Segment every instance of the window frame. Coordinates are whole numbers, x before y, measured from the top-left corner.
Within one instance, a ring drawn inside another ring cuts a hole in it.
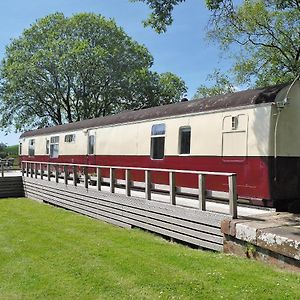
[[[30,157],[34,157],[35,155],[35,139],[29,139],[28,146],[28,156]],[[33,154],[30,152],[33,151]],[[31,145],[32,140],[33,142]]]
[[[165,149],[166,131],[166,124],[164,123],[159,123],[157,124],[153,124],[151,127],[151,132],[150,149],[150,159],[153,160],[163,160],[165,157]],[[155,158],[153,157],[154,151],[153,152],[154,146],[154,140],[159,138],[163,138],[163,156],[160,158]],[[163,133],[157,133],[153,132],[153,130],[155,127],[156,126],[160,126],[163,125]]]
[[[52,136],[50,137],[49,148],[49,157],[52,158],[58,158],[59,156],[59,146],[60,136]],[[57,156],[53,156],[52,150],[51,150],[56,144],[57,146]],[[56,140],[53,139],[58,139]]]
[[[70,134],[65,134],[64,139],[64,143],[70,144],[74,144],[76,141],[76,134],[74,133]],[[71,140],[70,141],[66,139],[71,137]]]
[[[96,138],[96,134],[94,133],[90,134],[88,134],[88,140],[87,155],[95,155]],[[90,138],[93,137],[93,153],[90,153]]]
[[[181,156],[190,156],[191,154],[191,143],[192,133],[191,126],[189,125],[185,125],[187,126],[183,126],[179,127],[178,136],[178,155]],[[189,129],[190,134],[189,145],[189,153],[181,153],[182,145],[182,132],[187,129]]]

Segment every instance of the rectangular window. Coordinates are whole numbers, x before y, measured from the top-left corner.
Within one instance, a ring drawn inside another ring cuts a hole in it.
[[[150,155],[152,159],[162,159],[164,158],[165,138],[165,124],[155,124],[157,125],[153,125],[151,131],[151,151]]]
[[[22,155],[22,143],[19,143],[19,155]]]
[[[189,127],[181,127],[179,130],[179,154],[190,154],[191,136],[191,127],[187,126]]]
[[[29,145],[28,152],[29,156],[34,156],[35,154],[35,141],[34,139],[30,139],[29,141]]]
[[[49,150],[50,146],[50,142],[49,139],[46,139],[46,153],[48,156],[50,152],[50,148]]]
[[[69,135],[65,135],[65,140],[64,138],[65,143],[74,143],[75,141],[75,134],[67,134]]]
[[[59,136],[55,136],[50,138],[50,157],[53,158],[57,158],[59,155]]]
[[[95,135],[89,135],[88,138],[88,154],[90,155],[94,154],[95,146]]]

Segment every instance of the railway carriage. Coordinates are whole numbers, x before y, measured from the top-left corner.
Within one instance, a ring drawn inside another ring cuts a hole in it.
[[[300,198],[300,81],[291,83],[219,96],[133,111],[126,111],[119,114],[25,132],[20,136],[20,152],[21,160],[99,165],[104,166],[135,167],[190,170],[237,173],[237,189],[239,198],[254,204],[285,209]],[[207,189],[223,192],[229,189],[222,177],[209,177],[207,183]],[[197,180],[191,175],[179,175],[177,179],[181,186],[193,188],[197,185]],[[167,183],[167,178],[158,173],[153,178],[154,183]],[[138,172],[132,176],[138,181]],[[125,174],[119,173],[120,179]]]

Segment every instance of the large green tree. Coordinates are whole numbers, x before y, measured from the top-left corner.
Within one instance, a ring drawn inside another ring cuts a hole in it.
[[[300,1],[296,0],[285,1],[273,0],[245,0],[242,4],[234,5],[233,1],[227,1],[231,4],[221,10],[217,9],[212,19],[209,35],[212,39],[218,41],[221,46],[228,52],[234,46],[239,46],[237,51],[231,51],[234,61],[232,70],[236,77],[237,83],[252,83],[259,86],[279,83],[293,80],[300,72]]]
[[[4,128],[14,126],[17,130],[21,130],[50,125],[54,125],[107,115],[126,109],[146,107],[174,102],[179,100],[187,90],[183,81],[171,73],[159,74],[149,70],[153,63],[153,58],[145,47],[140,45],[131,38],[112,20],[108,20],[99,15],[83,13],[75,15],[69,18],[60,13],[55,13],[39,20],[26,30],[6,48],[6,55],[2,62],[0,72],[0,126]]]

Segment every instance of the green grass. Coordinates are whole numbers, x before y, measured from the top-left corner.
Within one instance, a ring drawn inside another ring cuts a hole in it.
[[[0,199],[0,299],[160,299],[300,299],[300,275],[279,270],[260,263],[222,254],[197,250],[171,243],[151,234],[138,230],[126,230],[60,209],[25,199]]]

